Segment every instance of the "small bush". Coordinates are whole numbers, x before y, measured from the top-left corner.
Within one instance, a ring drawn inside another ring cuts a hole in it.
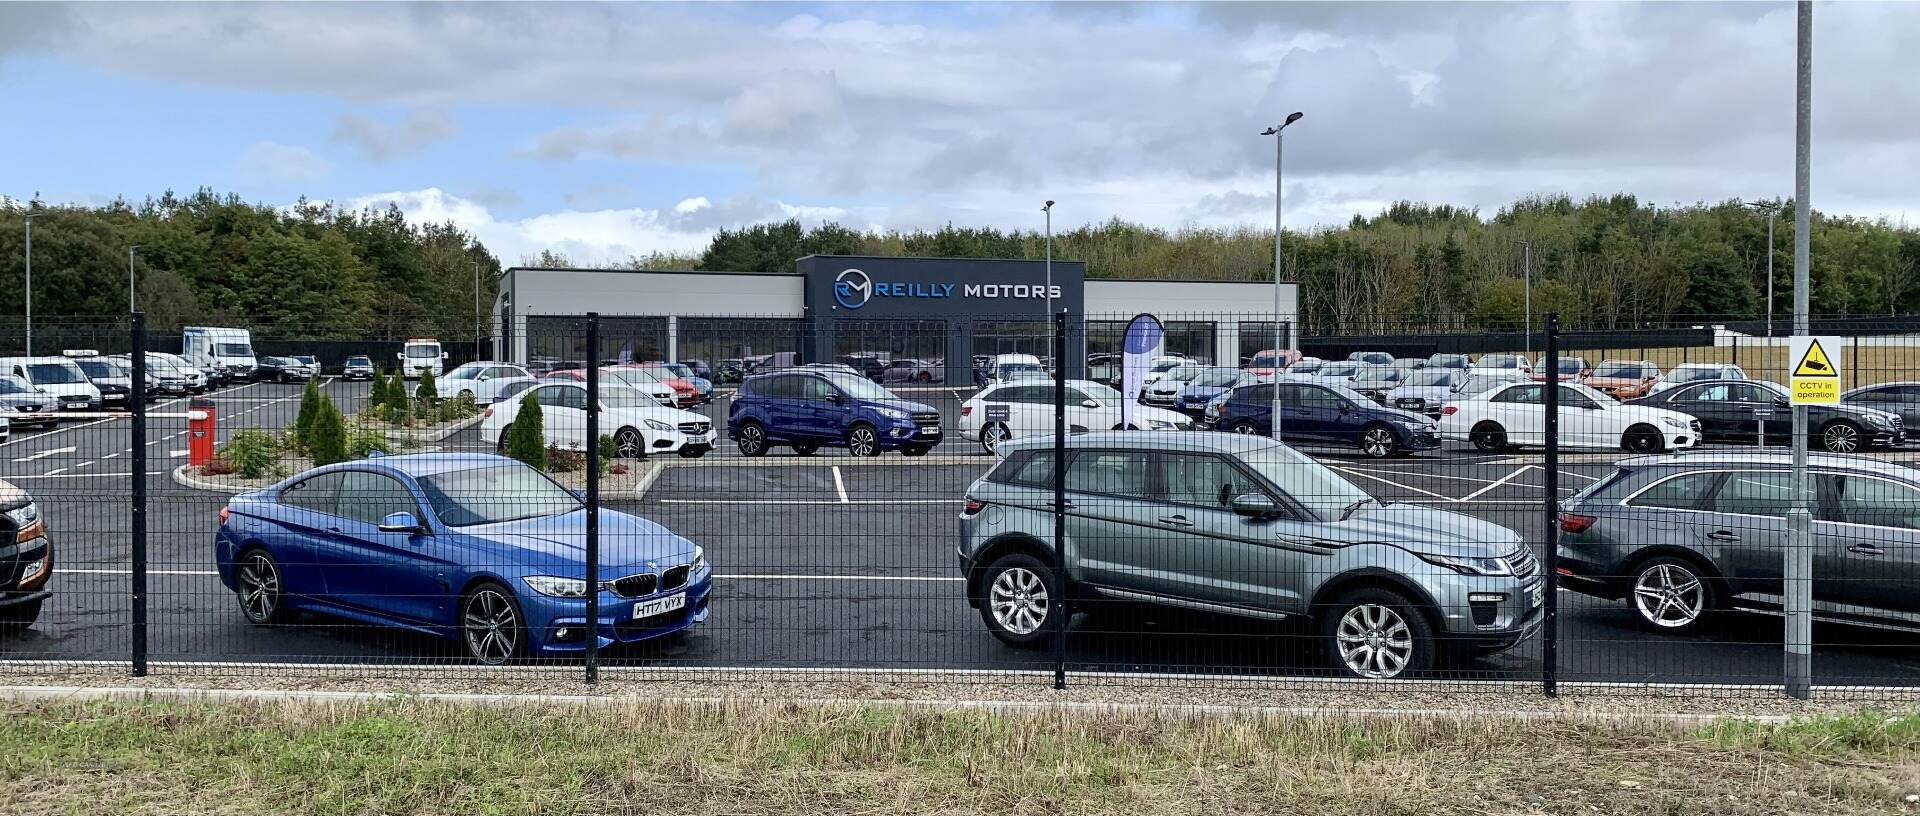
[[[226,460],[217,454],[200,468],[202,475],[228,475],[236,472],[236,468]]]
[[[439,422],[453,422],[467,419],[479,414],[480,410],[475,400],[471,394],[463,393],[451,398],[440,402],[436,409],[435,414]]]
[[[433,373],[429,370],[423,370],[414,393],[414,400],[419,404],[421,416],[426,416],[430,414],[440,401]]]
[[[600,475],[607,475],[616,460],[619,447],[611,435],[603,434],[599,436],[598,449],[598,470]]]
[[[552,473],[565,473],[584,470],[586,462],[585,453],[555,446],[547,448],[545,452],[547,463],[545,470]]]
[[[537,468],[546,468],[548,451],[544,438],[543,416],[540,406],[530,391],[522,397],[519,409],[508,429],[507,455]]]
[[[331,400],[322,395],[320,405],[306,440],[308,452],[315,465],[333,464],[348,460],[346,436],[343,417]]]
[[[236,473],[244,478],[253,479],[267,475],[277,463],[281,451],[279,443],[271,433],[257,428],[244,428],[235,432],[226,444],[220,447],[214,461],[223,463],[232,469],[226,472]]]
[[[406,425],[411,415],[406,407],[387,404],[379,407],[376,412],[375,417],[381,421],[398,427]]]
[[[308,379],[304,387],[296,420],[291,430],[288,451],[303,452],[307,450],[312,425],[318,409],[318,403],[321,397],[316,379]]]
[[[353,424],[347,428],[347,451],[350,456],[357,459],[366,458],[376,452],[386,456],[394,453],[394,446],[383,431],[357,424]]]

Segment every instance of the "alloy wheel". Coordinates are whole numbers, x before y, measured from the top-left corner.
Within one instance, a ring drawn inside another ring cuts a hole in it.
[[[870,428],[862,426],[854,429],[849,436],[849,450],[852,455],[860,457],[873,456],[879,454],[879,448],[876,433]]]
[[[469,598],[464,615],[464,635],[470,654],[481,663],[489,665],[501,665],[511,659],[517,650],[519,634],[517,616],[510,600],[498,589],[487,587],[476,592]]]
[[[1050,598],[1044,583],[1034,572],[1021,567],[1012,567],[996,576],[990,588],[989,602],[996,622],[1009,632],[1019,635],[1032,634],[1044,624],[1050,611]]]
[[[632,429],[625,429],[618,434],[615,441],[617,457],[631,459],[639,457],[643,450],[643,440],[638,432]]]
[[[279,606],[280,590],[280,579],[276,566],[271,558],[264,553],[256,551],[250,554],[241,567],[238,577],[238,593],[243,612],[253,623],[264,623],[272,620]]]
[[[1636,579],[1633,590],[1634,606],[1644,620],[1660,628],[1680,628],[1694,623],[1704,611],[1706,596],[1701,579],[1683,565],[1663,561],[1644,569]]]
[[[1360,447],[1363,453],[1370,457],[1379,458],[1385,457],[1392,453],[1395,445],[1393,435],[1388,429],[1375,427],[1362,434]]]
[[[1009,432],[1003,425],[993,424],[983,430],[981,442],[986,451],[990,453],[995,451],[998,445],[1010,438]]]
[[[1234,424],[1229,429],[1234,433],[1244,435],[1258,435],[1258,429],[1250,422],[1243,421]]]
[[[1471,440],[1476,448],[1483,451],[1498,451],[1506,447],[1506,437],[1504,430],[1490,423],[1487,427],[1477,427],[1470,434]]]
[[[1827,451],[1834,453],[1856,453],[1860,446],[1860,432],[1850,424],[1842,422],[1831,425],[1822,432],[1822,442]]]
[[[737,433],[737,446],[742,454],[748,456],[757,456],[764,452],[766,443],[764,432],[758,424],[749,424],[742,427]]]
[[[1341,618],[1336,631],[1339,652],[1343,663],[1356,674],[1369,679],[1384,679],[1396,676],[1406,667],[1413,656],[1414,644],[1408,624],[1395,609],[1379,604],[1361,604],[1351,608]]]

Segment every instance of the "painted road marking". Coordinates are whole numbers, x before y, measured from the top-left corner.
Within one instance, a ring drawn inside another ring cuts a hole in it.
[[[1371,475],[1351,468],[1334,465],[1326,465],[1331,469],[1351,474],[1363,478],[1393,486],[1438,499],[1452,501],[1452,498],[1441,494]]]
[[[71,453],[77,451],[77,447],[71,446],[67,447],[46,450],[38,453],[13,459],[16,462],[27,462],[66,453]]]
[[[1463,497],[1459,501],[1471,501],[1488,492],[1533,469],[1532,465],[1517,468],[1500,479],[1477,490]]]
[[[905,499],[883,500],[852,500],[844,501],[837,499],[806,500],[802,499],[754,499],[740,500],[718,499],[657,499],[658,502],[668,504],[733,504],[756,505],[836,505],[840,504],[871,505],[964,503],[964,499]]]
[[[850,499],[843,480],[840,468],[836,465],[831,468],[834,483],[839,496],[840,503],[850,503]]]
[[[714,578],[720,580],[747,580],[770,581],[786,580],[801,581],[956,582],[966,581],[964,576],[892,576],[870,575],[805,575],[783,574],[715,574]],[[57,571],[63,574],[94,575],[132,575],[133,571],[129,569],[106,569],[90,568],[84,569],[64,568]],[[218,570],[182,570],[148,569],[147,575],[202,576],[219,576]]]

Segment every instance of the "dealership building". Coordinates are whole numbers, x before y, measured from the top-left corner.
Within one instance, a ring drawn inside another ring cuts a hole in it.
[[[1050,310],[1067,312],[1068,374],[1078,375],[1087,355],[1117,352],[1126,324],[1140,313],[1156,316],[1165,328],[1164,351],[1231,366],[1273,345],[1273,283],[1156,279],[1085,279],[1084,263],[997,259],[811,256],[797,260],[791,273],[677,272],[600,269],[515,267],[505,271],[495,305],[496,354],[521,364],[542,356],[556,359],[719,360],[790,352],[805,362],[825,362],[856,353],[944,361],[948,384],[971,383],[971,357],[1005,353],[1051,354]],[[1298,304],[1296,284],[1283,283],[1279,318],[1283,346],[1297,347],[1292,333]],[[583,315],[600,314],[600,349],[587,354]]]

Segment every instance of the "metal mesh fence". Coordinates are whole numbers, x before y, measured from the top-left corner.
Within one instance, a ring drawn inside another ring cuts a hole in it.
[[[1776,694],[1782,681],[1788,421],[1788,343],[1695,321],[1620,329],[1576,325],[1527,337],[1418,332],[1332,337],[1280,335],[1317,357],[1271,353],[1274,321],[1261,315],[1171,315],[1138,401],[1119,394],[1122,315],[1070,321],[872,321],[819,337],[794,319],[531,318],[488,351],[415,343],[335,360],[304,361],[299,333],[249,335],[250,353],[160,352],[130,317],[67,321],[40,336],[93,338],[99,348],[0,360],[7,547],[0,548],[0,661],[38,671],[77,663],[266,676],[312,665],[370,677],[511,672],[698,671],[748,678],[845,678],[876,670],[1042,682],[1193,683],[1200,676],[1299,684],[1341,679],[1438,680],[1472,687],[1677,684]],[[1836,362],[1842,404],[1809,408],[1813,683],[1887,696],[1905,693],[1920,615],[1920,479],[1905,429],[1920,418],[1920,346],[1905,320],[1850,319]]]

